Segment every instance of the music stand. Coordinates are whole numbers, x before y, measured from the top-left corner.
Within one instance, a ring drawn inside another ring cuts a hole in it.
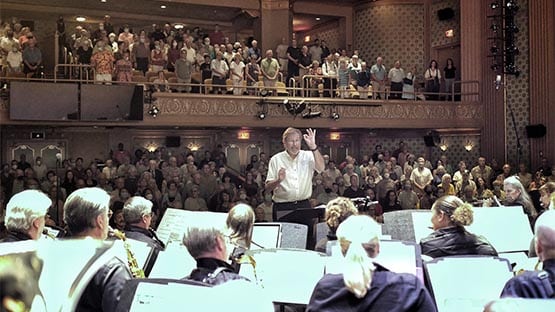
[[[306,249],[313,250],[315,246],[316,242],[315,243],[314,225],[319,218],[323,217],[325,212],[325,208],[299,208],[301,209],[294,210],[278,219],[277,222],[285,222],[303,224],[308,226],[308,231],[307,244]]]

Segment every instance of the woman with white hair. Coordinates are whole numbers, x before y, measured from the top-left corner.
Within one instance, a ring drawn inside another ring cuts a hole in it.
[[[306,311],[436,311],[436,308],[428,292],[421,283],[414,275],[403,273],[404,274],[390,272],[384,267],[372,261],[380,252],[379,234],[382,229],[373,219],[366,215],[350,216],[340,224],[336,232],[344,258],[343,274],[327,274],[319,281],[314,290]]]
[[[507,206],[522,206],[524,211],[527,215],[529,219],[531,225],[533,228],[533,224],[538,214],[529,195],[524,187],[520,181],[517,176],[510,176],[503,181],[503,189],[504,189],[506,198],[503,204]]]

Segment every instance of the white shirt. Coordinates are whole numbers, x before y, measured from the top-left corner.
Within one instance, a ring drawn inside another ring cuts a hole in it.
[[[428,184],[430,184],[433,179],[432,173],[431,172],[428,168],[424,167],[421,170],[418,168],[413,169],[413,170],[410,177],[411,182],[415,183],[417,185],[422,188]]]
[[[273,201],[278,203],[309,199],[312,194],[312,179],[315,168],[315,161],[313,152],[301,150],[293,160],[285,150],[277,154],[270,159],[268,172],[266,182],[277,180],[280,167],[286,170],[285,178],[273,192]]]
[[[245,65],[242,61],[238,63],[234,62],[233,62],[229,65],[232,74],[236,74],[237,75],[232,75],[231,78],[236,79],[244,78],[243,77]]]
[[[396,68],[394,67],[390,69],[389,73],[388,78],[393,82],[399,83],[403,81],[403,78],[405,78],[405,74],[402,68]]]

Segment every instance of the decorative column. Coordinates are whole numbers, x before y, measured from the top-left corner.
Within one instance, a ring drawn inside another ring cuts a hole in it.
[[[290,9],[290,5],[289,0],[261,0],[260,37],[260,46],[262,50],[262,54],[264,55],[266,50],[271,49],[275,51],[277,45],[281,43],[281,38],[285,38],[289,44],[291,39],[292,29],[292,21],[293,17],[292,12]]]

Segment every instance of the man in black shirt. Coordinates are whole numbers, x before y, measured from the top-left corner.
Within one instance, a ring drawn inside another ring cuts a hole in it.
[[[301,50],[297,47],[297,43],[296,40],[292,40],[292,45],[288,47],[287,51],[288,63],[288,67],[287,78],[286,82],[288,87],[292,87],[290,84],[290,78],[295,77],[299,75],[299,61],[301,54]]]

